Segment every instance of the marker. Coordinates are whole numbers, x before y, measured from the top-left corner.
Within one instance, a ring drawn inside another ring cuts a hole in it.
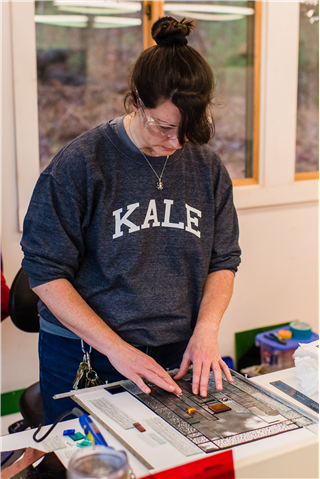
[[[89,416],[89,415],[84,413],[78,408],[74,408],[72,411],[75,416],[79,417],[79,422],[83,429],[85,434],[92,443],[93,444],[99,445],[103,445],[107,447],[109,447],[107,443],[102,435],[96,425]]]

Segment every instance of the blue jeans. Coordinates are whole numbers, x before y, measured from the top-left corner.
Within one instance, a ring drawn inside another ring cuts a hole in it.
[[[78,405],[71,398],[65,398],[55,400],[51,398],[56,394],[68,392],[73,389],[73,384],[79,365],[83,358],[80,340],[66,338],[48,333],[40,330],[39,337],[40,384],[42,400],[42,405],[44,413],[44,424],[51,424],[62,414],[70,410]],[[178,343],[159,346],[157,347],[139,347],[138,349],[151,357],[165,369],[173,369],[179,367],[181,363],[182,357],[189,341],[184,341]],[[106,356],[93,349],[92,348],[91,357],[92,367],[103,381],[108,380],[109,383],[125,379],[112,365]],[[65,419],[72,419],[71,415]],[[89,350],[87,344],[85,350]]]

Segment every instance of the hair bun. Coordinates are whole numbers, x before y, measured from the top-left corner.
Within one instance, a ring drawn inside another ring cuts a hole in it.
[[[151,31],[152,37],[158,45],[167,45],[174,44],[185,45],[189,42],[186,37],[190,34],[191,31],[195,29],[194,20],[186,20],[184,17],[180,22],[174,18],[170,16],[166,16],[158,19],[152,26]]]

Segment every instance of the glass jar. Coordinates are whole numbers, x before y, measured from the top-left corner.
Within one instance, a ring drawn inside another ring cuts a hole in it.
[[[67,477],[69,479],[127,479],[131,478],[127,454],[123,451],[117,451],[111,448],[100,445],[93,445],[81,449],[71,458],[68,466]]]

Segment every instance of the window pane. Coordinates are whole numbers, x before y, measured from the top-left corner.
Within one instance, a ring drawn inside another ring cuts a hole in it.
[[[296,173],[305,172],[313,172],[319,170],[319,1],[308,1],[300,4],[300,23],[299,46],[298,94],[297,125],[296,152]]]
[[[216,77],[216,108],[214,113],[216,128],[216,134],[211,143],[213,147],[220,155],[230,174],[232,179],[240,179],[253,176],[253,128],[254,66],[254,12],[255,2],[237,1],[189,1],[179,3],[173,0],[165,0],[165,13],[173,16],[178,19],[185,17],[195,19],[197,28],[190,36],[189,44],[197,49],[209,63]]]
[[[58,151],[77,136],[97,125],[124,114],[123,99],[127,89],[128,68],[136,59],[143,48],[142,17],[141,2],[119,2],[87,1],[75,2],[63,0],[49,1],[35,1],[36,40],[37,52],[39,127],[40,154],[41,170],[47,165]]]

